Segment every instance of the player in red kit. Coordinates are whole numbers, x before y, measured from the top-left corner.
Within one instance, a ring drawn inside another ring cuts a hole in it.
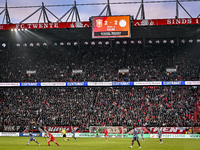
[[[59,145],[55,140],[54,136],[50,133],[47,131],[48,136],[49,134],[49,139],[47,139],[48,145],[49,147],[50,145],[51,140],[52,141],[59,146]]]
[[[108,131],[106,129],[102,132],[105,134],[106,141],[107,141],[107,137]]]

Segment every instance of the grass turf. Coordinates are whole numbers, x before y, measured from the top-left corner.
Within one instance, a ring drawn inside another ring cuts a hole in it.
[[[63,138],[55,138],[56,140],[60,145],[61,146],[57,146],[54,142],[50,142],[51,146],[47,146],[47,142],[45,141],[43,137],[36,137],[36,140],[42,145],[40,146],[36,143],[32,141],[31,140],[30,145],[27,145],[27,140],[28,142],[29,137],[0,137],[0,150],[52,150],[84,150],[127,150],[132,148],[128,148],[131,144],[132,139],[128,138],[108,138],[108,141],[105,140],[105,138],[77,138],[77,141],[70,137],[68,142],[64,142]],[[200,148],[199,143],[200,145],[200,140],[196,139],[163,139],[163,144],[160,144],[159,139],[144,139],[146,140],[142,142],[140,138],[141,148],[143,150],[199,150]],[[140,149],[137,143],[137,142],[135,142],[132,149]]]

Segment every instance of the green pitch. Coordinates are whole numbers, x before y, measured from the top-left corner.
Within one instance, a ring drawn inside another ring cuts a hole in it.
[[[47,142],[41,137],[36,137],[36,140],[42,145],[40,146],[31,140],[30,145],[27,146],[27,142],[29,138],[30,137],[0,137],[0,150],[52,150],[84,150],[118,150],[139,149],[137,142],[134,143],[133,148],[129,148],[127,147],[131,145],[131,139],[129,138],[108,138],[108,142],[103,138],[77,138],[77,141],[70,137],[68,142],[64,142],[63,138],[55,138],[56,140],[60,145],[61,146],[57,146],[54,142],[50,142],[51,146],[47,146]],[[199,148],[200,140],[196,139],[163,139],[163,144],[160,144],[159,139],[145,139],[145,141],[141,141],[141,138],[140,140],[141,146],[141,150],[199,150]]]

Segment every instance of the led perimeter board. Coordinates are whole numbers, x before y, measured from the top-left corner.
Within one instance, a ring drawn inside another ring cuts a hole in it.
[[[100,16],[98,17],[92,17],[92,38],[129,38],[131,37],[130,26],[130,16]]]

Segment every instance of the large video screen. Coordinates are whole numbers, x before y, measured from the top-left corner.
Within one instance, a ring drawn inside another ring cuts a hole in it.
[[[126,38],[131,37],[130,26],[130,16],[103,16],[101,17],[92,17],[92,38]]]

